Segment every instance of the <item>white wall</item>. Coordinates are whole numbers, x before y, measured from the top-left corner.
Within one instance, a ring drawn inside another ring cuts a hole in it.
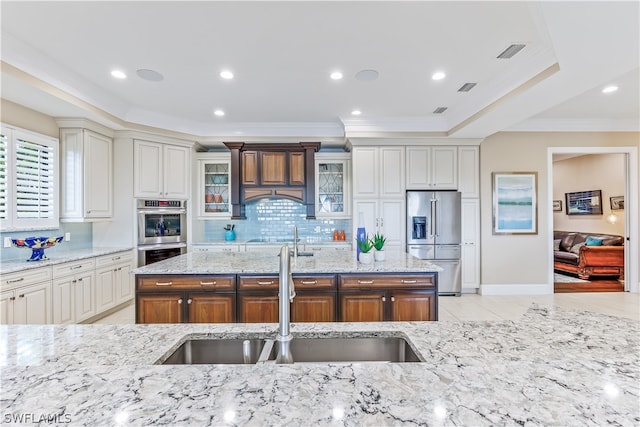
[[[618,221],[614,224],[608,223],[607,218],[610,213],[610,196],[623,196],[625,189],[625,154],[591,154],[554,162],[553,169],[553,200],[562,200],[562,212],[554,212],[554,230],[576,231],[624,235],[624,210],[615,211]],[[567,215],[565,192],[601,190],[603,215]]]
[[[2,123],[9,124],[35,132],[50,136],[57,139],[59,138],[59,129],[53,117],[43,114],[7,100],[2,99],[0,104],[1,108],[1,119]]]
[[[508,285],[540,285],[548,283],[551,266],[547,256],[552,239],[548,230],[553,229],[548,225],[549,212],[553,208],[549,205],[548,182],[548,147],[639,147],[640,133],[634,132],[501,132],[486,138],[481,144],[481,278],[481,291],[485,287]],[[510,172],[511,171],[538,172],[538,235],[492,235],[492,199],[491,172]],[[636,263],[640,263],[640,257],[636,254]],[[636,242],[639,236],[631,236]]]

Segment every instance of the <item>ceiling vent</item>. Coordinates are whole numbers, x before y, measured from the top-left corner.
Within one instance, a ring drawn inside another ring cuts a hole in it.
[[[497,56],[497,58],[502,59],[509,59],[511,58],[523,49],[526,45],[524,44],[512,44]]]
[[[432,112],[435,114],[441,114],[445,112],[448,108],[449,107],[438,107]]]
[[[472,89],[478,84],[476,83],[464,83],[458,90],[458,92],[468,92]]]

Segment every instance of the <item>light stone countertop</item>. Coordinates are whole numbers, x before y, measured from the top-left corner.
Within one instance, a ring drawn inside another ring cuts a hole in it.
[[[519,321],[292,324],[292,332],[295,336],[401,336],[407,338],[424,362],[418,363],[312,363],[285,365],[155,365],[157,361],[189,337],[236,338],[275,337],[277,324],[83,325],[0,326],[0,400],[3,426],[24,417],[56,419],[56,424],[75,425],[269,426],[276,425],[370,426],[399,425],[518,426],[565,426],[604,425],[637,426],[640,422],[640,322],[593,313],[533,307]]]
[[[132,270],[133,274],[155,275],[194,274],[277,274],[279,270],[279,251],[267,250],[250,252],[191,252]],[[421,260],[401,251],[385,251],[386,257],[385,261],[371,263],[367,265],[356,262],[356,251],[332,252],[317,251],[311,256],[291,258],[291,270],[292,274],[347,273],[397,273],[410,272],[417,273],[442,271],[442,268],[429,261]]]
[[[24,250],[24,259],[19,259],[3,260],[0,264],[0,274],[7,274],[20,271],[55,265],[67,262],[69,262],[111,254],[124,251],[129,251],[133,249],[132,247],[94,247],[70,250],[66,250],[57,247],[53,247],[45,250],[45,254],[47,258],[41,261],[33,262],[26,261],[32,253],[28,250]]]

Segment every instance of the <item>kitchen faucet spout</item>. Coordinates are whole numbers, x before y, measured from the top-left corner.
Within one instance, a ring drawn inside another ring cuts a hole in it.
[[[279,328],[276,340],[279,344],[276,359],[276,364],[282,364],[293,363],[293,358],[291,353],[290,344],[292,337],[290,331],[290,305],[296,295],[294,285],[291,274],[291,267],[289,247],[286,245],[281,248],[280,255],[279,284]]]

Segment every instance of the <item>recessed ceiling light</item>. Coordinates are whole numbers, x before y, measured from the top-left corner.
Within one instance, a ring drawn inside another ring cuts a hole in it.
[[[128,76],[122,71],[118,70],[112,70],[111,73],[112,77],[119,79],[124,79]]]
[[[611,85],[602,89],[602,93],[611,93],[616,91],[620,88],[617,87],[619,86]]]
[[[234,74],[230,71],[228,70],[224,70],[220,72],[220,76],[221,78],[229,80],[234,78]]]
[[[155,82],[161,81],[164,79],[163,75],[153,70],[147,69],[139,69],[135,72],[139,77],[145,80]]]
[[[215,115],[219,117],[221,117],[225,115],[225,112],[222,110],[219,109],[214,111],[214,115]]]
[[[435,80],[441,80],[445,78],[446,76],[447,75],[443,72],[439,71],[440,72],[436,72],[432,75],[432,79]]]
[[[363,113],[359,110],[354,110],[350,113],[353,115],[358,116],[356,115],[360,115]]]
[[[343,78],[343,74],[341,72],[337,71],[330,73],[330,78],[333,80],[339,80]]]

